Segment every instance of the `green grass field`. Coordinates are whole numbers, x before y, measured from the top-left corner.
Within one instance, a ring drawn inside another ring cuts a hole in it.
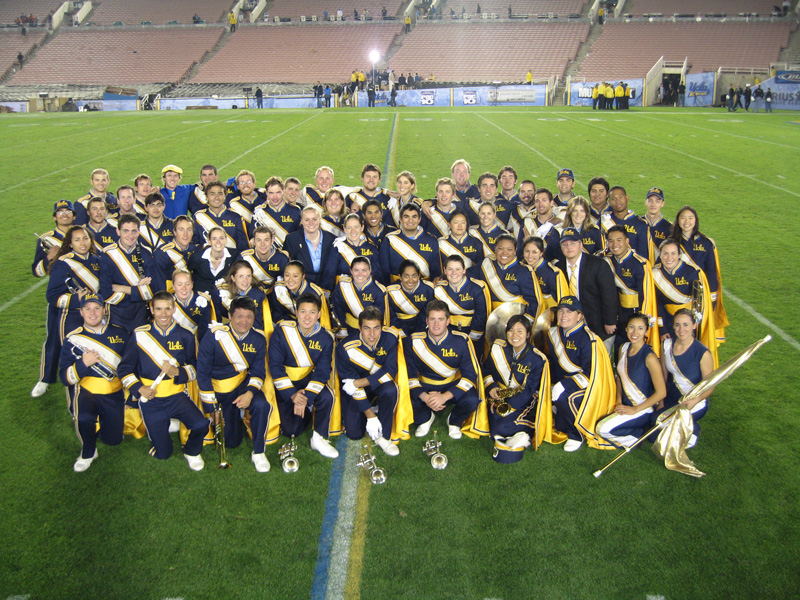
[[[651,109],[603,114],[584,109],[463,109],[242,111],[5,115],[0,118],[0,146],[6,178],[0,185],[3,220],[0,292],[1,363],[6,375],[0,400],[0,540],[0,598],[109,599],[348,598],[591,599],[783,598],[800,596],[800,497],[798,374],[800,322],[796,317],[800,228],[800,117],[795,113],[745,114],[709,109]],[[308,434],[299,440],[300,472],[289,476],[280,470],[274,446],[267,448],[273,471],[261,476],[251,467],[249,441],[228,453],[234,469],[217,472],[214,447],[205,447],[206,470],[192,473],[179,454],[164,462],[148,457],[148,441],[127,439],[120,447],[99,447],[100,457],[86,474],[71,471],[79,450],[62,388],[55,384],[43,398],[31,399],[44,334],[45,290],[30,273],[35,231],[50,230],[53,201],[85,195],[92,168],[108,168],[114,189],[143,172],[155,177],[167,163],[180,165],[192,183],[204,163],[216,164],[224,178],[248,167],[262,184],[273,173],[310,182],[318,165],[333,166],[337,183],[355,185],[364,162],[384,165],[389,182],[403,168],[417,175],[420,196],[432,197],[434,184],[458,157],[468,159],[476,175],[510,163],[523,177],[554,190],[556,169],[567,166],[575,170],[579,194],[595,174],[627,187],[633,210],[643,212],[645,192],[654,184],[665,189],[668,219],[687,203],[699,210],[701,229],[719,245],[730,326],[720,357],[722,361],[770,332],[776,338],[715,392],[699,446],[689,454],[707,477],[696,480],[664,469],[648,449],[637,449],[597,480],[591,475],[614,456],[584,447],[572,456],[549,444],[512,466],[492,462],[490,440],[443,441],[450,466],[433,472],[416,438],[402,443],[399,458],[376,457],[389,474],[386,485],[370,487],[361,472],[354,492],[353,443],[336,442],[347,458],[333,464],[308,448]],[[345,479],[338,514],[352,513],[351,521],[332,528],[329,486],[332,474]],[[320,554],[331,530],[352,533],[333,542],[329,565]]]

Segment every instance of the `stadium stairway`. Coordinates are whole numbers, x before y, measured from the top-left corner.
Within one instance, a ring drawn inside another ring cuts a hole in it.
[[[57,35],[59,30],[57,28],[55,31],[47,33],[40,42],[30,49],[25,55],[24,63],[26,64],[30,62],[41,48]],[[18,70],[12,65],[0,77],[0,85],[4,85]]]
[[[600,35],[603,27],[593,22],[586,40],[579,47],[575,59],[569,62],[564,74],[564,78],[559,81],[554,94],[552,106],[565,106],[564,96],[566,91],[566,78],[569,76],[574,76],[577,72],[581,63],[589,53],[594,42]]]
[[[789,41],[786,48],[784,48],[781,52],[778,62],[784,62],[790,65],[800,65],[800,30],[795,29],[790,35]]]
[[[225,27],[220,37],[212,48],[201,57],[199,61],[195,61],[178,81],[168,87],[162,94],[167,95],[171,91],[182,84],[190,81],[197,73],[202,65],[213,57],[228,41],[232,35],[228,27]]]

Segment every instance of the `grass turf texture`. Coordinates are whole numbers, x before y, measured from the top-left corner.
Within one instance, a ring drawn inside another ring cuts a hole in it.
[[[30,271],[34,240],[30,232],[50,229],[53,201],[85,195],[92,168],[108,168],[114,189],[144,171],[156,179],[166,163],[182,165],[185,183],[196,181],[201,165],[213,162],[227,178],[248,167],[261,185],[273,173],[311,181],[318,165],[332,165],[339,184],[355,185],[366,161],[388,166],[388,182],[403,168],[416,173],[420,197],[432,197],[434,183],[461,156],[472,162],[473,182],[482,171],[513,165],[521,176],[554,190],[556,169],[574,168],[579,194],[595,174],[627,187],[633,209],[641,214],[645,191],[655,184],[665,188],[669,220],[686,203],[699,210],[702,231],[718,241],[725,287],[797,340],[800,327],[791,310],[798,297],[797,260],[800,134],[794,113],[728,115],[725,111],[690,109],[598,113],[583,109],[476,109],[437,110],[241,111],[16,115],[0,117],[0,142],[6,179],[1,185],[3,279],[0,283],[1,360],[7,375],[0,409],[1,439],[0,599],[29,593],[32,598],[301,598],[310,596],[331,464],[308,448],[308,434],[299,441],[300,472],[291,476],[281,473],[274,445],[267,450],[274,469],[268,475],[256,475],[249,458],[249,441],[228,453],[234,469],[216,473],[214,449],[205,448],[206,471],[191,473],[179,452],[165,463],[147,457],[148,441],[128,439],[116,449],[99,445],[100,456],[87,473],[77,475],[70,469],[79,451],[60,384],[39,399],[30,399],[44,333],[44,286],[6,307],[35,283]],[[444,472],[432,471],[417,439],[402,443],[400,457],[389,459],[378,450],[378,464],[388,470],[388,483],[370,490],[361,585],[353,586],[363,598],[646,598],[775,598],[796,595],[800,583],[797,427],[797,349],[778,337],[715,392],[700,444],[690,455],[708,476],[698,481],[663,469],[648,450],[636,450],[597,480],[591,475],[614,455],[585,448],[571,456],[548,444],[516,465],[502,466],[490,460],[490,440],[443,441],[451,465]],[[720,359],[724,360],[770,331],[731,300],[725,302],[732,323]]]

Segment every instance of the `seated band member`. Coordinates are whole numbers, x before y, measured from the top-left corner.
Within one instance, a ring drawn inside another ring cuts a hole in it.
[[[80,312],[82,325],[69,332],[61,349],[60,364],[60,378],[64,386],[71,387],[69,411],[75,422],[76,432],[82,445],[82,450],[73,467],[76,472],[86,471],[97,456],[96,446],[98,437],[106,445],[119,445],[123,438],[125,402],[120,380],[116,373],[128,335],[123,329],[104,323],[105,309],[104,299],[93,292],[88,292],[82,296]],[[98,417],[100,426],[98,431],[97,427]]]
[[[550,370],[546,357],[529,343],[533,324],[524,315],[514,315],[508,321],[505,328],[506,340],[495,340],[483,368],[485,389],[487,396],[490,433],[495,442],[494,459],[500,462],[516,462],[522,458],[522,451],[533,442],[535,450],[545,441],[552,442],[552,408],[550,396]],[[499,394],[500,390],[517,390],[513,395],[502,400]],[[507,408],[510,412],[500,415],[500,407]],[[507,403],[508,407],[503,407],[502,401]]]
[[[698,383],[712,372],[714,368],[712,356],[708,348],[695,338],[697,324],[691,309],[681,309],[674,314],[674,338],[664,339],[661,360],[662,367],[667,376],[666,385],[666,396],[662,405],[651,416],[650,427],[654,426],[659,415],[667,409],[676,406],[683,396],[687,393]],[[698,422],[708,410],[708,402],[714,388],[685,403],[691,411],[695,427],[686,448],[695,447],[701,429]],[[657,431],[649,439],[652,443],[658,437]]]
[[[236,260],[243,260],[250,264],[253,270],[253,276],[268,293],[277,279],[282,278],[284,269],[289,260],[288,255],[275,247],[273,231],[265,226],[259,226],[254,230],[253,243],[253,248],[240,253]]]
[[[100,292],[110,307],[110,316],[111,322],[121,327],[130,333],[136,328],[145,324],[148,314],[147,302],[153,298],[152,284],[156,275],[151,256],[143,251],[139,243],[139,232],[140,222],[137,217],[130,215],[122,215],[118,221],[119,242],[106,247],[104,254],[100,258]]]
[[[595,427],[598,435],[620,447],[630,447],[651,427],[650,422],[654,407],[662,401],[666,395],[666,386],[660,362],[652,348],[645,340],[649,330],[649,317],[641,313],[635,313],[628,319],[625,329],[629,341],[621,346],[617,365],[616,387],[617,392],[616,405],[613,413],[600,420]]]
[[[195,335],[174,322],[174,299],[167,291],[160,291],[155,294],[151,303],[153,323],[136,329],[124,352],[118,371],[121,381],[130,394],[139,398],[139,406],[148,436],[153,445],[149,454],[163,460],[172,455],[173,445],[169,432],[171,419],[176,419],[183,423],[190,432],[182,451],[191,469],[197,471],[203,469],[204,463],[200,455],[204,438],[208,430],[209,422],[189,396],[186,389],[189,382],[196,380],[196,354]]]
[[[613,410],[616,398],[611,364],[605,347],[601,339],[588,328],[583,319],[581,302],[574,296],[564,296],[557,306],[557,325],[549,330],[549,356],[553,386],[552,391],[552,402],[555,412],[554,426],[561,435],[553,434],[554,443],[567,439],[563,450],[570,452],[578,450],[585,439],[592,448],[609,449],[614,447],[595,433],[595,425],[600,417],[607,415]]]
[[[544,257],[545,243],[540,237],[530,237],[523,241],[523,262],[532,269],[541,289],[543,301],[546,308],[554,308],[564,295],[569,295],[569,288],[563,272],[551,263],[547,262]]]
[[[366,432],[379,447],[389,456],[399,455],[398,440],[410,438],[408,430],[413,418],[408,387],[408,380],[400,333],[398,329],[383,326],[384,316],[377,307],[372,306],[365,308],[358,318],[359,329],[337,346],[335,363],[339,380],[341,384],[342,418],[347,438],[361,440]],[[378,407],[377,415],[373,409],[373,405]]]
[[[82,297],[88,293],[99,293],[99,281],[100,259],[94,246],[93,238],[85,226],[73,226],[66,233],[58,254],[49,267],[50,276],[46,294],[46,299],[51,306],[57,307],[59,314],[58,324],[59,350],[66,334],[80,326],[83,321],[80,311]]]
[[[369,259],[359,255],[353,259],[350,268],[351,276],[342,276],[334,288],[331,298],[332,308],[338,323],[343,328],[336,336],[345,337],[355,334],[359,331],[359,316],[367,307],[374,306],[380,310],[382,315],[386,315],[386,325],[388,325],[389,313],[386,289],[374,280],[371,273],[371,265]]]
[[[440,256],[441,263],[444,264],[445,258],[449,256],[458,255],[462,257],[468,273],[471,277],[480,277],[481,264],[484,258],[484,247],[481,239],[477,238],[468,228],[468,218],[466,213],[460,209],[450,212],[450,234],[446,237],[439,238]]]
[[[268,301],[270,305],[270,310],[274,323],[284,320],[296,320],[296,311],[297,301],[301,295],[310,294],[317,296],[321,302],[321,309],[320,324],[327,329],[331,329],[331,320],[328,302],[325,298],[324,291],[318,286],[305,280],[305,268],[302,262],[293,260],[286,264],[284,271],[284,280],[276,282],[268,296]]]
[[[173,317],[177,323],[194,334],[199,343],[207,332],[210,324],[218,320],[211,295],[204,292],[195,292],[191,273],[184,269],[176,269],[172,275],[171,280],[171,286],[174,292],[175,306]]]
[[[473,344],[476,357],[482,358],[484,354],[484,337],[491,304],[489,292],[484,282],[467,276],[463,259],[457,255],[447,257],[443,262],[445,277],[445,281],[439,281],[434,291],[435,297],[447,304],[450,314],[449,327],[451,331],[457,331],[468,335]]]
[[[265,194],[256,188],[254,172],[246,170],[241,170],[237,175],[235,179],[236,187],[238,191],[227,195],[225,201],[231,211],[236,213],[246,222],[248,226],[252,223],[254,216],[254,211],[267,201]]]
[[[423,278],[433,280],[441,276],[438,241],[435,237],[425,232],[420,225],[421,211],[418,205],[412,202],[404,206],[400,211],[401,229],[387,235],[380,247],[379,254],[382,273],[386,284],[397,282],[400,264],[407,259],[416,263]]]
[[[596,254],[604,250],[606,246],[605,239],[590,212],[590,206],[588,200],[582,196],[575,196],[569,200],[564,218],[563,229],[571,228],[576,230],[581,240],[583,247],[583,251],[589,254]]]
[[[503,227],[497,216],[497,210],[495,205],[491,202],[482,202],[478,209],[478,218],[479,224],[469,228],[472,235],[481,240],[484,248],[484,256],[493,260],[496,258],[495,253],[495,246],[500,235],[509,233]]]
[[[434,297],[435,292],[433,284],[429,281],[422,280],[419,267],[412,261],[406,260],[401,263],[399,268],[400,282],[387,286],[386,289],[389,308],[391,325],[403,331],[404,335],[408,336],[424,329],[425,323],[426,306]]]
[[[213,227],[208,233],[208,245],[195,251],[189,258],[187,265],[192,274],[196,289],[203,292],[210,293],[215,289],[217,280],[222,279],[235,261],[235,252],[231,252],[226,246],[227,235],[222,227]]]
[[[273,323],[268,300],[266,294],[261,288],[254,285],[253,270],[248,262],[239,260],[233,263],[225,278],[224,282],[217,286],[210,296],[214,299],[215,313],[222,318],[229,317],[229,308],[233,300],[238,297],[248,297],[253,300],[256,307],[255,314],[255,328],[264,332],[269,337]]]
[[[225,244],[230,253],[234,255],[249,248],[249,242],[248,225],[239,214],[228,209],[225,205],[225,185],[217,180],[207,185],[205,191],[208,204],[208,208],[200,210],[194,213],[195,229],[193,242],[198,246],[202,246],[210,235],[211,230],[216,227],[222,228],[226,235]]]
[[[462,333],[449,331],[449,311],[446,303],[435,299],[429,302],[426,309],[427,331],[412,334],[407,342],[405,352],[413,411],[416,437],[423,437],[428,434],[435,418],[435,413],[441,412],[448,405],[454,406],[447,420],[449,437],[460,440],[463,432],[472,437],[489,434],[485,403],[478,388],[481,378],[480,368],[471,341]]]
[[[333,244],[338,256],[333,255],[332,260],[336,261],[335,273],[337,278],[342,275],[349,275],[353,259],[359,256],[369,258],[373,278],[377,281],[384,281],[380,271],[380,266],[378,258],[378,247],[364,235],[364,221],[360,215],[351,213],[346,216],[343,223],[344,237],[336,240]]]
[[[194,227],[194,223],[190,217],[181,214],[173,223],[174,233],[173,241],[162,246],[152,254],[156,276],[153,285],[156,291],[164,290],[171,291],[168,281],[175,269],[188,270],[188,261],[192,254],[198,249],[192,241]]]
[[[656,346],[656,354],[660,354],[655,291],[651,267],[648,261],[630,248],[628,237],[623,227],[615,225],[608,230],[607,239],[610,257],[606,255],[605,259],[613,271],[620,304],[614,344],[615,353],[619,353],[619,348],[627,339],[625,329],[629,318],[635,313],[642,313],[654,318],[645,341]]]
[[[305,266],[305,275],[309,282],[317,285],[328,294],[332,289],[335,282],[334,268],[335,264],[333,260],[334,254],[333,243],[337,237],[321,228],[321,216],[320,209],[313,205],[301,210],[301,228],[287,235],[284,248],[291,260],[299,260]]]
[[[526,304],[525,311],[535,323],[539,315],[544,309],[544,305],[539,284],[531,268],[518,260],[516,253],[516,239],[510,234],[503,234],[498,238],[495,250],[497,257],[495,261],[486,256],[481,264],[481,278],[489,288],[491,300],[491,312],[504,302],[514,302]]]
[[[153,192],[145,198],[145,208],[147,215],[142,221],[140,228],[140,236],[139,241],[142,248],[151,255],[157,250],[174,239],[174,225],[173,220],[164,215],[164,199],[159,192]]]
[[[274,243],[278,248],[282,248],[288,234],[300,228],[300,208],[288,203],[285,198],[286,193],[284,181],[279,177],[272,176],[265,183],[267,202],[256,208],[254,214],[254,224],[269,228],[274,234]]]
[[[246,410],[249,414],[249,424],[253,440],[252,462],[258,472],[269,472],[270,465],[265,453],[265,444],[277,441],[278,426],[273,427],[273,439],[268,439],[269,425],[272,407],[267,401],[262,389],[266,375],[266,356],[267,340],[264,334],[254,328],[257,307],[251,298],[242,296],[232,299],[229,310],[230,326],[217,325],[213,327],[200,344],[197,361],[198,383],[201,399],[207,412],[214,415],[215,422],[219,417],[215,410],[216,404],[220,403],[224,424],[225,444],[227,448],[235,448],[241,444],[245,431],[243,416]]]
[[[661,341],[668,337],[674,337],[673,326],[673,315],[682,308],[693,310],[695,285],[703,286],[702,303],[699,308],[700,318],[698,329],[698,338],[712,353],[715,368],[719,365],[716,341],[716,332],[713,308],[706,277],[702,270],[681,259],[680,244],[668,238],[660,247],[660,260],[653,269],[653,276],[656,290],[657,308]]]
[[[281,429],[285,436],[299,436],[312,421],[314,430],[310,442],[311,447],[325,457],[336,458],[339,453],[326,438],[340,433],[340,413],[328,384],[331,378],[334,341],[332,334],[319,324],[322,299],[312,294],[303,294],[297,300],[297,321],[284,320],[278,323],[270,339],[268,351],[268,368],[274,383],[274,391],[280,415]],[[267,394],[273,388],[266,387]]]
[[[691,263],[703,271],[708,281],[708,289],[706,293],[710,293],[714,309],[717,340],[718,345],[725,342],[724,328],[729,325],[722,297],[722,285],[720,265],[717,249],[714,241],[699,231],[699,218],[695,210],[688,206],[684,206],[677,214],[670,238],[680,244],[685,256],[690,259]]]

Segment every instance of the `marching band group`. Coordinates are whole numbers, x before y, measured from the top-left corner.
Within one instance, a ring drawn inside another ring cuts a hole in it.
[[[379,187],[381,172],[375,164],[364,165],[359,187],[336,186],[332,168],[319,167],[312,186],[274,176],[258,189],[254,173],[245,170],[223,183],[212,165],[202,167],[198,184],[181,184],[182,169],[167,164],[158,187],[146,174],[110,193],[108,172],[93,170],[89,193],[77,201],[59,200],[54,207],[55,228],[40,236],[32,268],[35,277],[49,277],[47,327],[39,381],[30,394],[38,398],[59,378],[64,385],[82,449],[73,470],[86,471],[97,456],[97,439],[108,445],[120,444],[124,434],[149,438],[155,458],[169,458],[177,431],[190,469],[203,469],[203,444],[237,447],[247,434],[253,442],[252,460],[258,473],[270,470],[266,449],[283,435],[294,439],[311,426],[310,446],[326,458],[339,456],[329,437],[343,433],[357,441],[368,435],[389,457],[399,454],[401,440],[428,435],[437,415],[450,405],[447,427],[451,439],[492,435],[497,462],[517,462],[527,446],[565,442],[564,449],[629,447],[652,426],[653,421],[717,366],[717,347],[724,339],[725,316],[718,256],[714,242],[700,232],[697,211],[685,205],[672,224],[663,217],[664,192],[655,186],[647,192],[643,217],[629,209],[627,191],[597,176],[588,183],[587,197],[574,194],[574,174],[569,168],[557,171],[557,194],[519,177],[511,166],[470,181],[470,163],[457,159],[449,176],[437,180],[434,200],[417,198],[415,175],[405,170],[396,177],[396,191]],[[695,444],[710,392],[692,401]]]

